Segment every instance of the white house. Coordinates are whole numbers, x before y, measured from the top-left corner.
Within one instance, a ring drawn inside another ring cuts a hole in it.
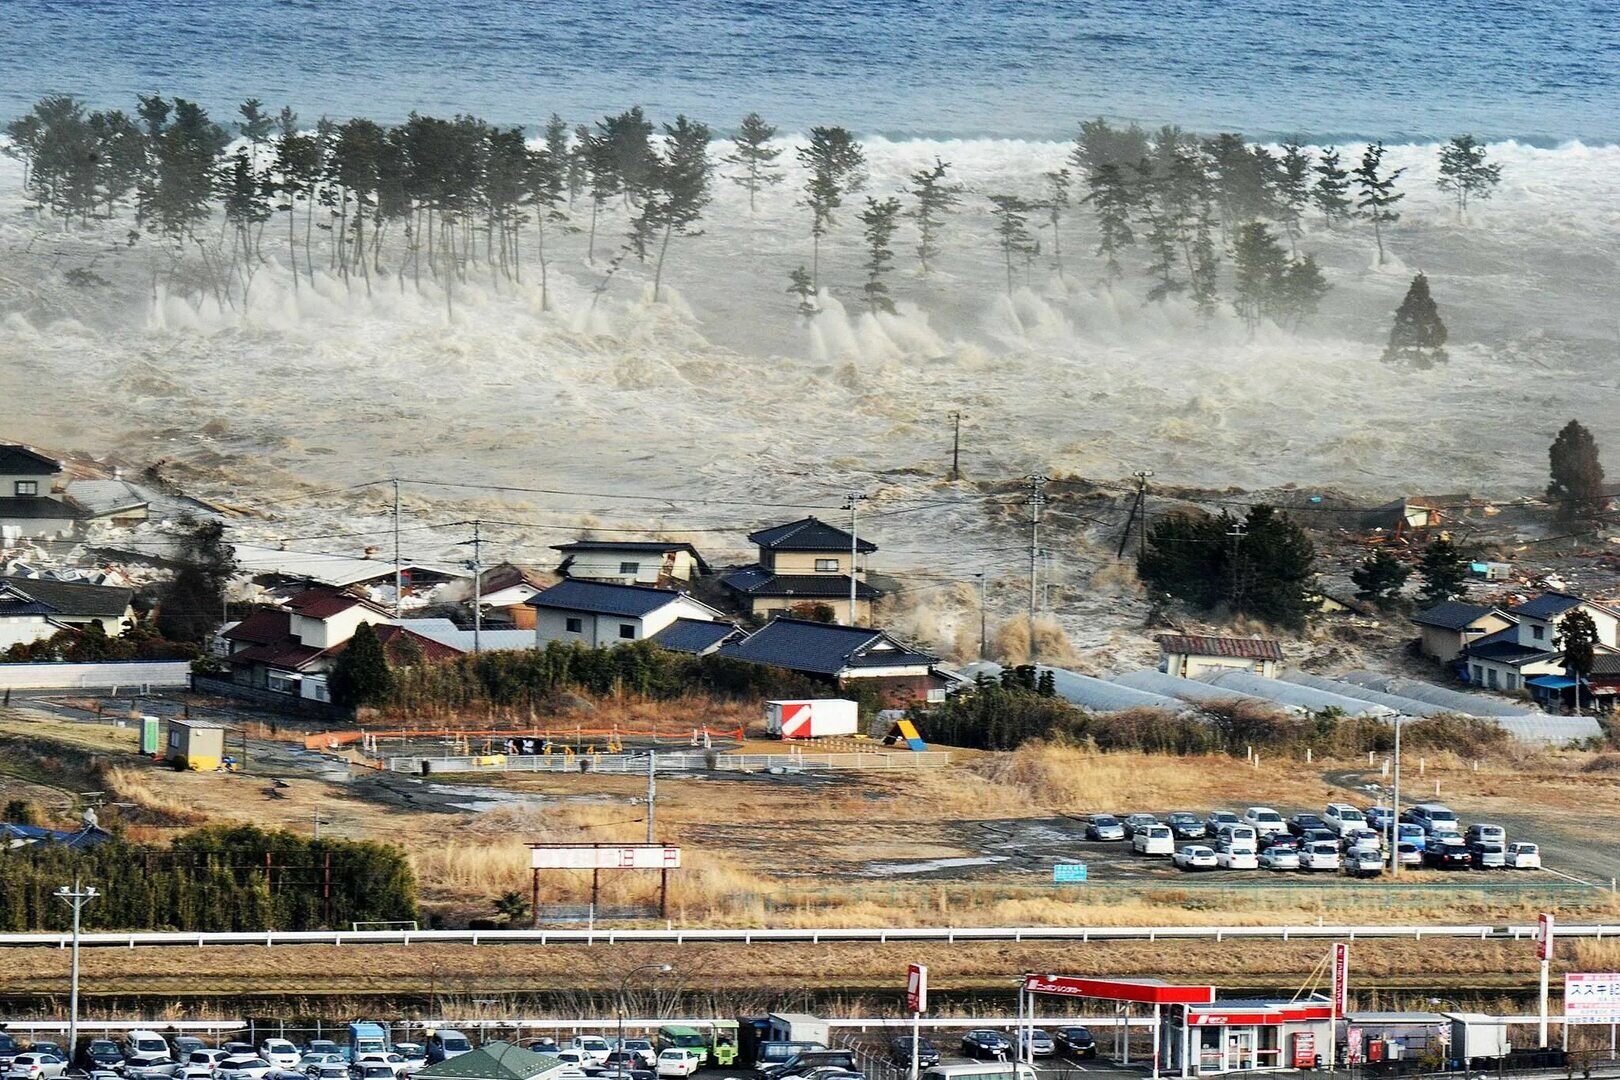
[[[723,613],[681,592],[636,585],[624,585],[568,579],[531,597],[526,603],[535,609],[535,642],[538,647],[552,641],[576,642],[594,647],[605,647],[650,638],[680,619],[711,622],[724,621]]]
[[[1513,692],[1524,689],[1526,680],[1540,676],[1564,674],[1564,654],[1558,644],[1560,623],[1578,609],[1589,615],[1597,631],[1596,653],[1606,656],[1620,651],[1620,611],[1567,593],[1547,592],[1523,603],[1504,610],[1516,623],[1465,645],[1461,659],[1466,666],[1468,681],[1483,688]]]
[[[1270,639],[1180,635],[1160,635],[1157,639],[1161,647],[1160,671],[1185,678],[1196,678],[1205,673],[1236,670],[1249,672],[1267,678],[1274,678],[1282,656],[1280,643]]]
[[[564,555],[557,569],[557,575],[571,579],[660,586],[674,588],[710,572],[710,567],[690,543],[654,541],[579,540],[553,547]]]
[[[16,644],[48,639],[63,629],[83,628],[96,623],[109,638],[119,636],[127,622],[133,622],[136,616],[132,606],[133,589],[48,579],[0,576],[0,650]]]

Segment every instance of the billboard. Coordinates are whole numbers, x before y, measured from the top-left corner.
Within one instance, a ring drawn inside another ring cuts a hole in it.
[[[1543,961],[1549,961],[1553,958],[1554,940],[1554,916],[1549,913],[1541,913],[1538,917],[1538,926],[1536,938],[1538,958]]]
[[[1348,961],[1349,947],[1347,942],[1334,944],[1332,974],[1332,1001],[1337,1015],[1345,1015],[1348,1011]]]
[[[1564,1018],[1566,1023],[1585,1024],[1620,1024],[1620,973],[1566,973],[1564,989]]]
[[[907,1009],[915,1014],[927,1011],[927,966],[911,963],[908,967],[906,1001]]]
[[[531,868],[539,870],[664,869],[678,868],[681,863],[681,849],[671,845],[531,845]]]

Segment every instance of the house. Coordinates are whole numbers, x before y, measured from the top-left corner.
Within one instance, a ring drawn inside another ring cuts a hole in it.
[[[505,623],[518,630],[529,631],[534,629],[534,609],[527,606],[527,599],[553,584],[551,575],[511,563],[502,563],[482,573],[478,585],[478,602],[486,620]],[[468,591],[468,602],[473,599]]]
[[[1245,671],[1267,678],[1274,678],[1282,656],[1281,643],[1271,639],[1183,635],[1159,635],[1157,639],[1161,649],[1159,671],[1186,678],[1196,678],[1208,672]]]
[[[133,589],[40,578],[0,576],[0,650],[16,644],[48,639],[62,629],[81,629],[96,624],[108,637],[116,637],[137,618],[132,605]]]
[[[1404,540],[1413,534],[1441,528],[1466,516],[1476,505],[1472,495],[1462,494],[1406,497],[1371,510],[1363,521],[1363,528],[1373,532],[1381,532],[1396,540]]]
[[[734,594],[745,611],[761,619],[784,613],[803,613],[808,606],[825,607],[838,622],[849,624],[850,575],[854,575],[856,588],[855,625],[871,622],[874,602],[884,594],[867,583],[858,557],[878,551],[876,544],[861,539],[852,546],[852,534],[813,517],[751,533],[748,538],[759,550],[756,564],[725,574],[720,583]]]
[[[1468,682],[1490,689],[1513,692],[1525,689],[1528,681],[1541,676],[1560,676],[1564,674],[1564,654],[1557,644],[1559,623],[1577,609],[1586,612],[1596,626],[1598,642],[1595,651],[1599,656],[1620,652],[1620,611],[1565,592],[1547,592],[1504,610],[1514,623],[1464,646],[1461,657]]]
[[[225,753],[225,728],[220,724],[171,716],[168,721],[167,748],[164,759],[177,767],[183,767],[192,771],[214,771],[220,767]]]
[[[1420,629],[1420,648],[1423,654],[1447,664],[1455,661],[1469,644],[1513,626],[1516,620],[1495,606],[1470,604],[1457,601],[1443,601],[1416,614],[1412,620]]]
[[[536,610],[534,638],[537,647],[552,641],[576,642],[594,647],[604,647],[651,638],[680,619],[715,623],[724,620],[721,612],[683,592],[638,585],[627,585],[567,579],[531,597],[526,603]]]
[[[128,526],[147,520],[149,503],[122,479],[64,481],[62,463],[23,445],[0,444],[0,547],[7,541],[23,539],[38,540],[70,538],[83,534],[90,527],[105,524]]]
[[[745,634],[732,623],[679,618],[649,638],[653,643],[670,650],[698,655],[708,655],[718,650],[723,644],[740,639]]]
[[[676,588],[710,572],[710,568],[692,544],[678,542],[646,541],[579,540],[553,547],[564,555],[556,571],[559,576],[573,579]]]
[[[841,691],[873,687],[886,707],[901,707],[914,701],[942,701],[952,680],[937,669],[938,658],[906,645],[882,630],[810,621],[779,615],[766,625],[741,640],[720,646],[718,656],[783,668],[822,681]]]
[[[394,599],[395,564],[388,560],[289,550],[259,545],[239,543],[232,545],[238,571],[266,589],[307,587],[312,584],[328,586],[335,589],[364,589],[372,600],[390,602]],[[401,568],[404,598],[409,598],[451,581],[469,578],[469,574],[406,561]]]
[[[67,483],[65,493],[67,499],[81,508],[85,522],[91,525],[107,524],[116,527],[133,527],[149,519],[149,501],[129,483],[116,478],[101,480],[72,480]]]

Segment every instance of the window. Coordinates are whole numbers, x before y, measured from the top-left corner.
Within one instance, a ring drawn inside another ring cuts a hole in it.
[[[1472,682],[1476,685],[1480,685],[1484,684],[1483,668],[1479,665],[1472,665],[1472,671],[1473,677]]]
[[[839,561],[835,558],[827,559],[815,559],[815,570],[819,573],[836,573],[839,569]]]
[[[945,688],[931,688],[927,690],[926,700],[930,703],[941,703],[945,701],[947,697]]]
[[[15,482],[15,496],[34,496],[38,494],[38,485],[37,481],[27,480],[19,480]]]
[[[1531,627],[1532,637],[1536,640],[1544,640],[1545,627],[1538,625],[1534,625]]]
[[[1497,669],[1487,669],[1487,684],[1489,688],[1496,689],[1498,685],[1498,674]]]
[[[1505,676],[1505,681],[1506,689],[1511,691],[1518,689],[1518,676],[1514,673],[1509,672]]]
[[[582,619],[577,617],[569,617],[565,619],[565,632],[572,633],[582,633],[583,628],[582,623]]]
[[[272,671],[267,673],[267,688],[272,691],[287,694],[298,694],[298,678]]]
[[[636,628],[634,624],[619,624],[619,638],[624,639],[633,640],[636,635]]]
[[[623,575],[638,575],[640,571],[640,563],[631,561],[620,562],[619,573]]]

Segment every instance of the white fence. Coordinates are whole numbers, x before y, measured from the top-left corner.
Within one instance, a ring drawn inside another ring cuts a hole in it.
[[[762,772],[776,770],[791,772],[861,770],[913,770],[948,766],[951,754],[941,751],[901,751],[810,754],[657,753],[654,757],[657,772],[738,771]],[[588,772],[645,775],[649,763],[646,755],[609,754],[591,755],[513,755],[495,754],[478,756],[393,756],[385,759],[389,771],[413,773],[524,772]]]
[[[726,942],[744,944],[866,942],[1079,941],[1194,939],[1220,942],[1229,939],[1317,940],[1396,939],[1533,939],[1538,932],[1536,924],[1457,924],[1406,925],[1190,926],[1140,927],[998,927],[672,929],[564,930],[545,929],[485,930],[279,931],[204,932],[98,932],[80,934],[81,947],[156,947],[463,944],[492,946],[566,944],[605,945],[654,942],[675,944]],[[0,948],[37,947],[68,948],[73,937],[65,933],[0,933]],[[1559,924],[1559,938],[1620,939],[1620,924]]]
[[[94,689],[141,693],[153,688],[190,687],[190,663],[186,661],[110,661],[91,663],[51,662],[41,663],[0,663],[0,689]]]

